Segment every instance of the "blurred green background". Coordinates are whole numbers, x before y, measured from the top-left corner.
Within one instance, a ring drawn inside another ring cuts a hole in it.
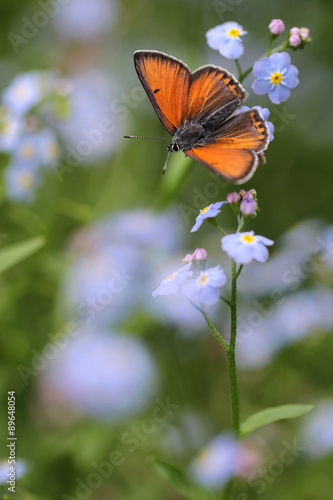
[[[140,49],[160,50],[180,58],[193,69],[211,62],[237,73],[233,63],[207,47],[205,34],[210,28],[227,21],[238,21],[249,33],[244,38],[245,54],[239,59],[244,70],[267,50],[268,25],[272,18],[283,18],[287,29],[296,26],[309,26],[313,42],[303,51],[291,52],[292,61],[299,69],[300,86],[292,90],[290,99],[276,107],[264,96],[250,95],[246,104],[268,106],[276,135],[267,152],[267,162],[243,188],[256,188],[261,212],[250,228],[276,241],[276,251],[284,251],[290,244],[280,237],[301,221],[316,218],[314,236],[332,222],[332,116],[329,93],[332,87],[332,3],[323,0],[265,1],[202,1],[198,0],[106,1],[110,6],[107,26],[87,37],[82,34],[94,19],[94,2],[82,1],[67,24],[60,18],[70,1],[14,53],[7,33],[22,34],[23,19],[31,20],[40,7],[40,2],[4,0],[0,20],[0,87],[5,89],[17,74],[31,70],[55,70],[70,81],[93,70],[103,72],[111,83],[110,93],[105,95],[106,113],[114,125],[107,154],[86,156],[82,165],[68,167],[60,179],[53,167],[44,173],[36,197],[31,203],[9,200],[3,182],[1,196],[1,248],[42,234],[47,242],[37,253],[1,275],[1,358],[0,369],[2,442],[0,456],[6,459],[7,391],[16,390],[17,456],[25,461],[27,472],[18,483],[16,499],[41,500],[73,498],[145,500],[184,498],[157,474],[149,458],[158,455],[185,466],[211,437],[231,427],[226,360],[202,322],[197,335],[183,335],[177,321],[150,312],[155,308],[163,309],[163,298],[158,298],[147,309],[120,303],[118,307],[129,310],[109,327],[92,322],[89,331],[121,332],[145,346],[153,360],[157,386],[147,403],[117,417],[99,417],[94,412],[68,408],[68,401],[47,385],[47,366],[23,382],[18,366],[32,367],[33,358],[72,321],[79,325],[75,310],[81,285],[75,281],[82,270],[94,278],[94,268],[84,252],[93,252],[104,234],[104,249],[123,241],[136,219],[124,217],[121,227],[96,233],[88,228],[123,211],[143,209],[157,215],[173,207],[173,219],[159,227],[164,234],[175,232],[172,243],[159,247],[159,236],[140,247],[140,260],[152,262],[144,282],[152,290],[160,283],[160,266],[201,246],[208,248],[213,265],[219,263],[219,237],[208,224],[194,235],[189,233],[199,206],[224,199],[234,186],[214,179],[209,171],[180,154],[172,155],[165,177],[160,176],[167,152],[163,141],[122,140],[124,134],[167,136],[147,98],[143,97],[133,65],[133,51]],[[272,355],[272,359],[249,370],[240,369],[239,378],[243,418],[267,406],[290,403],[315,403],[332,397],[332,322],[287,343]],[[238,480],[233,499],[331,500],[333,487],[332,448],[315,459],[303,453],[277,476],[270,474],[262,494],[245,479]],[[263,468],[278,457],[285,441],[293,443],[301,420],[281,422],[257,432],[253,439],[263,458]],[[121,437],[153,414],[157,400],[167,399],[180,407],[163,424],[145,434],[134,453]],[[92,464],[107,461],[115,449],[125,458],[101,483],[78,493],[78,479],[84,482],[96,468]],[[300,287],[314,292],[323,285],[328,293],[332,284],[332,268],[319,265],[300,279]],[[302,234],[292,236],[296,255],[275,273],[281,274],[295,262],[302,265],[316,249],[316,240]],[[99,371],[97,354],[96,367],[82,363],[82,382]],[[226,308],[215,319],[224,332],[228,325]],[[231,231],[235,229],[231,211],[225,210],[224,227]],[[265,281],[265,274],[258,266],[248,279]],[[136,278],[129,286],[136,295],[143,293]],[[186,415],[192,415],[197,426],[186,436],[189,426]],[[10,156],[1,154],[1,168],[5,173]],[[246,307],[253,300],[245,289],[242,301]],[[294,310],[297,317],[306,313],[296,301]],[[83,268],[76,274],[70,271],[78,260]],[[270,295],[266,284],[256,298]],[[78,103],[83,114],[88,102],[83,98]],[[250,92],[252,80],[250,75],[243,84]],[[173,439],[168,439],[170,429],[178,429]],[[71,37],[70,22],[75,29],[80,34]],[[119,397],[128,397],[119,384]],[[198,205],[198,192],[206,198]],[[8,493],[6,486],[1,486],[3,495]]]

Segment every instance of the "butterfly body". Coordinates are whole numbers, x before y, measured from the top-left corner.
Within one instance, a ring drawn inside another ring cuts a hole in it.
[[[252,175],[258,165],[258,153],[264,150],[267,146],[269,134],[265,121],[257,110],[245,111],[236,115],[234,113],[243,102],[247,95],[240,83],[227,70],[211,65],[206,65],[193,72],[181,61],[169,55],[156,51],[138,51],[134,53],[135,67],[139,78],[162,124],[173,137],[167,149],[171,152],[182,151],[218,174],[234,182],[243,182]]]

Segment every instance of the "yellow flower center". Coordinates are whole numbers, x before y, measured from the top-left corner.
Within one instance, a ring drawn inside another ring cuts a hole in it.
[[[240,35],[240,31],[237,29],[232,29],[230,30],[229,31],[229,36],[232,37],[236,38],[237,37]]]
[[[254,236],[250,234],[247,234],[242,237],[242,238],[245,243],[252,243],[254,240]]]
[[[166,282],[167,280],[167,282],[172,280],[176,274],[175,272],[171,273],[165,280]]]
[[[197,281],[200,286],[205,286],[207,284],[208,280],[208,274],[206,273],[202,273],[204,274],[201,274]]]
[[[209,206],[207,206],[201,210],[200,209],[200,213],[205,213],[209,208]]]
[[[32,175],[28,173],[22,173],[19,178],[18,181],[21,188],[27,189],[32,186],[34,180]]]
[[[283,79],[283,75],[279,72],[277,71],[272,74],[270,78],[272,84],[279,84]]]

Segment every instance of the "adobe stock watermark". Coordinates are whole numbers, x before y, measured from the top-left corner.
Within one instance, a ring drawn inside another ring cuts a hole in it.
[[[25,46],[49,23],[50,19],[56,16],[59,12],[62,6],[67,5],[71,0],[40,0],[36,3],[40,9],[35,11],[30,18],[26,16],[21,18],[21,25],[19,33],[11,32],[7,33],[7,37],[16,55],[19,51],[21,46]]]
[[[254,489],[257,495],[264,493],[268,485],[272,484],[283,472],[286,466],[292,464],[300,456],[302,452],[306,450],[306,447],[299,445],[295,438],[291,444],[285,440],[282,443],[283,447],[277,458],[269,460],[265,467],[260,467],[259,469],[253,477],[247,480],[247,484]],[[236,500],[250,500],[251,496],[243,492],[236,495]]]
[[[98,126],[90,130],[82,129],[82,137],[74,147],[67,144],[62,162],[56,161],[52,162],[52,168],[59,182],[62,182],[64,175],[70,173],[85,162],[87,158],[96,152],[104,140],[106,136],[110,136],[116,129],[115,120],[105,117],[99,122]],[[113,100],[110,105],[110,111],[117,117],[117,121],[124,121],[130,114],[130,110],[136,108],[140,102],[144,99],[146,95],[144,89],[140,86],[134,86],[129,94],[123,94],[118,98]]]
[[[159,430],[174,413],[179,410],[180,405],[176,404],[170,402],[170,398],[167,396],[163,402],[160,398],[155,400],[155,406],[151,413],[150,417],[143,420],[140,423],[132,425],[130,429],[122,433],[120,439],[122,446],[121,450],[118,449],[112,450],[107,459],[99,462],[95,461],[91,462],[91,472],[83,479],[78,477],[74,480],[76,486],[74,496],[67,493],[61,494],[61,500],[85,500],[91,497],[91,494],[102,485],[103,481],[109,479],[117,468],[123,466],[129,453],[133,453],[137,451],[143,443]]]
[[[234,11],[236,7],[237,7],[243,3],[243,0],[213,0],[213,6],[221,22],[225,22],[223,21],[229,20],[230,16],[226,19],[225,14],[227,14],[228,15]]]
[[[123,269],[120,273],[116,270],[111,271],[112,276],[105,287],[100,289],[96,296],[87,298],[85,302],[80,304],[77,309],[77,313],[79,320],[78,322],[67,322],[64,328],[59,334],[55,336],[51,334],[48,335],[50,342],[46,344],[40,352],[35,349],[31,349],[32,358],[29,366],[21,364],[17,366],[18,372],[24,384],[28,385],[30,377],[36,376],[48,366],[49,362],[57,357],[60,352],[66,348],[71,338],[75,337],[82,331],[82,327],[91,323],[97,315],[110,306],[114,297],[122,292],[135,277],[129,274]]]

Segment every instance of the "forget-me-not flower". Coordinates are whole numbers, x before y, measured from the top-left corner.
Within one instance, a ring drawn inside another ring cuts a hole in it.
[[[179,291],[180,285],[187,279],[185,278],[191,277],[193,273],[189,270],[192,264],[191,262],[190,262],[171,274],[161,282],[160,286],[152,293],[153,297],[160,295],[168,295]]]
[[[257,78],[252,85],[252,89],[256,94],[260,95],[268,93],[270,100],[275,104],[279,104],[289,98],[290,94],[290,89],[295,87],[299,84],[298,75],[298,70],[295,66],[291,64],[291,60],[290,55],[287,52],[275,53],[268,57],[264,57],[253,65],[253,73]]]
[[[224,201],[221,201],[223,202],[217,202],[208,206],[207,206],[201,210],[200,211],[199,215],[197,216],[195,225],[192,227],[191,232],[196,232],[201,226],[205,219],[212,218],[216,217],[220,212],[220,208],[225,204],[228,202]]]
[[[262,116],[264,120],[265,120],[269,130],[270,134],[269,141],[272,141],[274,138],[274,125],[269,121],[268,120],[270,113],[270,112],[268,108],[263,108],[257,105],[250,108],[247,106],[243,106],[237,110],[236,110],[234,114],[238,114],[241,112],[246,111],[252,109],[257,109]]]
[[[206,34],[207,42],[210,48],[219,51],[221,55],[229,59],[237,59],[244,53],[243,41],[240,37],[248,33],[236,22],[227,22],[210,29]]]
[[[263,236],[255,235],[253,231],[248,232],[225,235],[221,240],[222,244],[222,249],[227,253],[229,257],[235,260],[239,264],[245,264],[250,262],[254,259],[260,262],[266,262],[269,256],[266,246],[273,245],[273,241]]]
[[[195,279],[189,280],[189,282],[184,285],[182,291],[187,298],[195,302],[198,302],[209,305],[216,303],[219,298],[219,288],[226,283],[226,276],[224,270],[217,266],[200,272],[199,276]]]

